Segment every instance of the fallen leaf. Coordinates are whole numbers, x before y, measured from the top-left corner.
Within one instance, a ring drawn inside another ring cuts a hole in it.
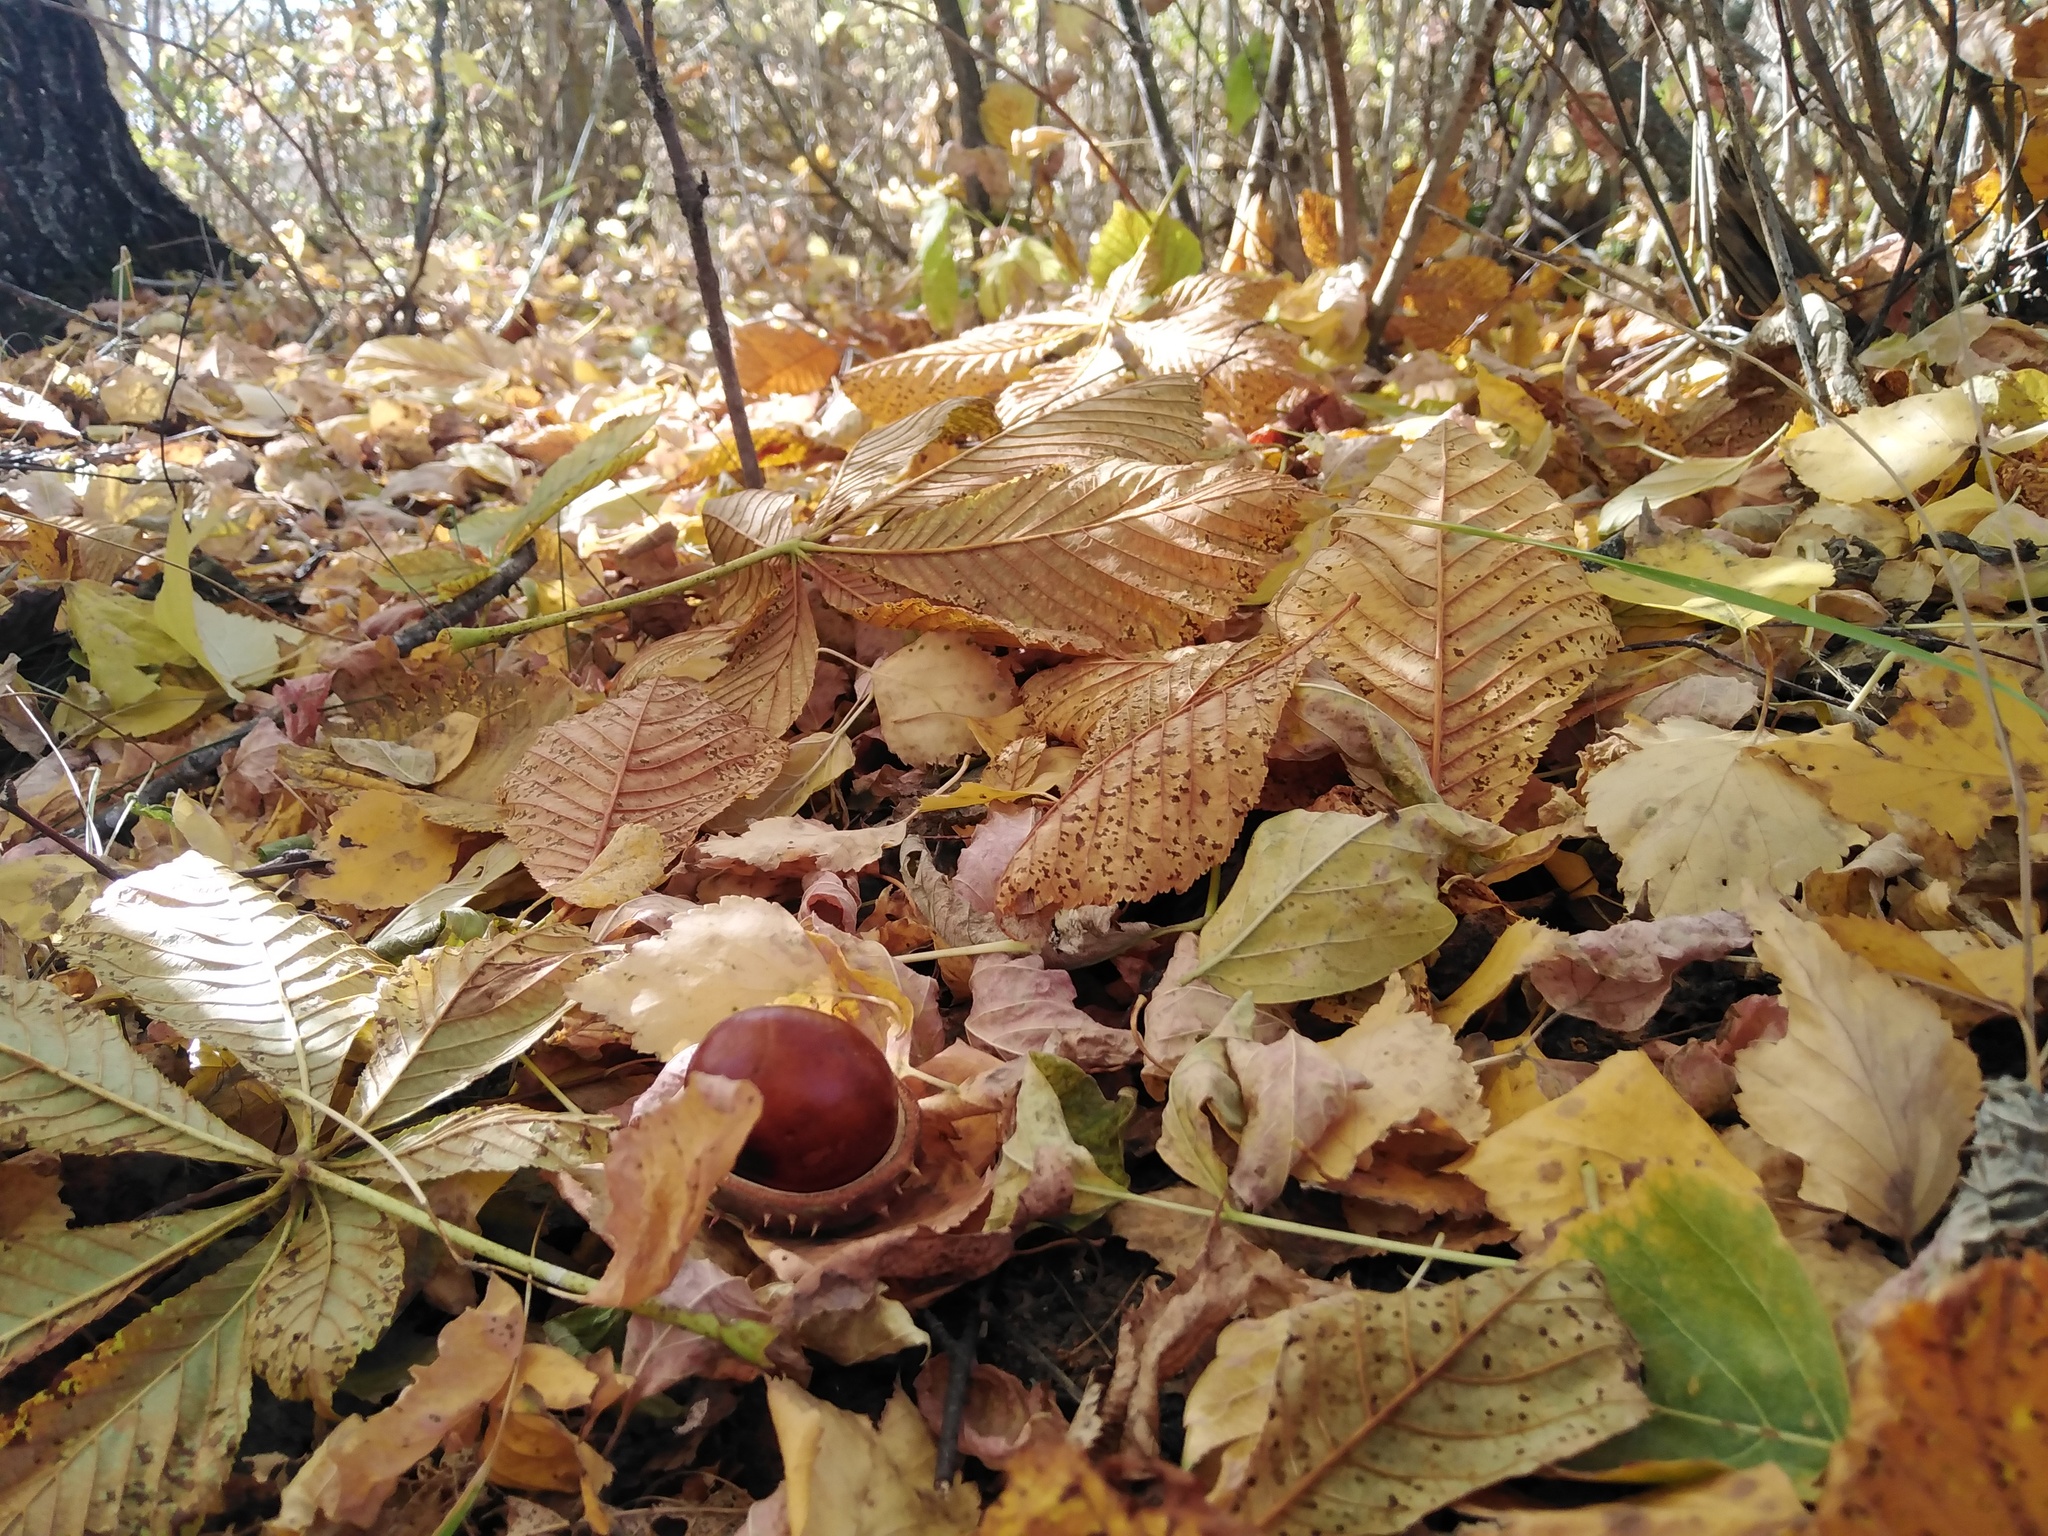
[[[1763,965],[1779,978],[1790,1022],[1784,1038],[1749,1047],[1736,1057],[1741,1113],[1760,1135],[1805,1160],[1801,1199],[1849,1214],[1886,1235],[1908,1240],[1929,1222],[1947,1200],[1960,1172],[1959,1150],[1969,1137],[1983,1082],[1976,1058],[1953,1034],[1933,1002],[1844,951],[1819,924],[1799,920],[1774,902],[1756,899],[1745,908]]]
[[[1114,716],[1099,728],[1119,736],[1115,745],[1096,754],[1053,811],[1035,825],[1005,871],[996,896],[999,909],[1018,913],[1136,899],[1185,887],[1227,854],[1266,777],[1265,752],[1295,679],[1308,660],[1304,645],[1257,639],[1243,643],[1184,703],[1125,738],[1116,728]]]
[[[1716,1461],[1738,1469],[1775,1463],[1809,1494],[1848,1423],[1849,1383],[1828,1315],[1760,1193],[1740,1194],[1721,1180],[1668,1164],[1643,1175],[1621,1199],[1566,1224],[1544,1258],[1587,1260],[1598,1266],[1615,1309],[1642,1350],[1644,1388],[1657,1409],[1648,1420],[1591,1454],[1582,1464],[1610,1468],[1633,1462]]]
[[[523,1344],[526,1316],[517,1293],[501,1278],[493,1276],[484,1300],[444,1326],[433,1362],[414,1369],[414,1379],[391,1406],[365,1419],[351,1414],[331,1431],[285,1489],[277,1522],[294,1533],[311,1528],[320,1516],[362,1526],[374,1521],[404,1474],[446,1438],[471,1433],[483,1406],[499,1393],[511,1375]]]
[[[1693,961],[1718,959],[1751,943],[1749,926],[1734,912],[1721,911],[1642,922],[1626,922],[1584,934],[1557,937],[1547,952],[1528,967],[1527,977],[1546,1002],[1562,1013],[1591,1020],[1612,1031],[1630,1036],[1640,1032],[1655,1016],[1679,971]]]
[[[754,896],[727,896],[718,902],[677,913],[664,933],[635,943],[626,953],[569,985],[570,998],[631,1035],[637,1048],[666,1060],[702,1039],[712,1026],[731,1013],[796,994],[831,993],[833,970],[788,910]]]
[[[1294,1165],[1344,1115],[1355,1078],[1335,1054],[1303,1035],[1292,1031],[1271,1043],[1231,1038],[1224,1051],[1243,1098],[1245,1114],[1236,1162],[1229,1179],[1230,1193],[1242,1208],[1258,1212],[1278,1198]]]
[[[1370,486],[1356,510],[1339,517],[1330,546],[1311,557],[1275,600],[1272,611],[1283,633],[1298,639],[1322,631],[1312,645],[1319,659],[1390,715],[1423,750],[1430,782],[1447,803],[1485,819],[1497,819],[1514,803],[1570,705],[1585,690],[1618,640],[1604,606],[1574,561],[1552,552],[1394,520],[1413,517],[1484,527],[1556,542],[1571,538],[1571,518],[1546,486],[1496,453],[1472,430],[1447,419],[1414,444]]]
[[[1830,502],[1903,499],[1947,468],[1978,441],[1982,411],[1968,386],[1913,395],[1889,405],[1871,407],[1786,441],[1779,450],[1787,466],[1810,488]]]
[[[863,1416],[817,1400],[792,1381],[777,1377],[768,1382],[768,1400],[784,1468],[790,1536],[965,1536],[976,1529],[981,1501],[972,1483],[956,1482],[935,1490],[936,1447],[911,1399],[898,1390],[884,1407],[879,1426]]]
[[[585,1300],[591,1306],[631,1307],[661,1292],[672,1281],[707,1213],[712,1192],[731,1171],[761,1111],[762,1093],[752,1082],[689,1075],[677,1089],[659,1079],[614,1138],[605,1161],[605,1187],[610,1208],[600,1229],[613,1248],[611,1260]],[[668,1095],[649,1108],[644,1099],[663,1090]]]
[[[591,711],[541,730],[519,765],[498,788],[508,838],[519,848],[532,875],[551,891],[587,872],[621,825],[636,823],[657,828],[675,857],[704,822],[737,799],[765,788],[782,764],[784,748],[755,734],[740,718],[708,697],[699,684],[659,677]]]
[[[1258,1325],[1279,1338],[1269,1409],[1258,1429],[1237,1511],[1263,1531],[1299,1536],[1334,1531],[1390,1536],[1465,1493],[1574,1455],[1644,1420],[1652,1407],[1632,1379],[1638,1355],[1591,1265],[1576,1260],[1544,1269],[1491,1271],[1432,1288],[1391,1294],[1364,1293],[1307,1302]],[[1209,1406],[1199,1379],[1187,1405],[1191,1425]]]
[[[1015,706],[1017,694],[1009,669],[989,653],[955,635],[936,633],[922,635],[878,660],[869,673],[882,737],[895,755],[913,766],[952,761],[980,751],[979,741],[969,723],[990,720]]]
[[[1607,1058],[1587,1081],[1490,1134],[1457,1169],[1487,1192],[1489,1207],[1517,1229],[1526,1252],[1544,1246],[1558,1225],[1597,1203],[1604,1205],[1620,1199],[1630,1184],[1658,1166],[1689,1169],[1745,1194],[1759,1188],[1758,1177],[1731,1154],[1709,1127],[1676,1093],[1641,1051],[1623,1051]]]
[[[1471,1142],[1478,1143],[1492,1127],[1482,1102],[1479,1077],[1461,1053],[1451,1031],[1423,1014],[1408,1012],[1388,1019],[1366,1019],[1324,1045],[1324,1050],[1355,1079],[1342,1113],[1304,1153],[1293,1169],[1295,1178],[1336,1186],[1348,1178],[1387,1133],[1429,1112]]]
[[[1815,1523],[1815,1536],[1892,1536],[1896,1533],[1974,1530],[2020,1533],[2048,1524],[2048,1375],[2040,1364],[2048,1348],[2048,1256],[2029,1251],[2015,1258],[1989,1257],[1928,1299],[1911,1301],[1873,1329],[1859,1362],[1849,1435],[1833,1459]]]
[[[902,842],[908,823],[898,822],[879,826],[842,830],[825,823],[796,816],[765,816],[753,822],[743,833],[705,837],[696,847],[701,857],[729,859],[770,872],[791,866],[838,871],[864,870]]]
[[[1639,1536],[1800,1536],[1808,1527],[1807,1511],[1790,1479],[1776,1465],[1764,1464],[1748,1470],[1726,1472],[1705,1481],[1663,1490],[1608,1504],[1570,1510],[1516,1512],[1473,1526],[1474,1536]]]
[[[449,879],[462,846],[459,833],[428,821],[418,801],[391,791],[365,790],[345,798],[314,850],[334,866],[330,874],[309,876],[305,881],[306,893],[320,900],[369,911],[403,907],[425,896]]]
[[[1129,1031],[1103,1026],[1075,1005],[1076,985],[1066,972],[1048,969],[1038,956],[976,956],[972,972],[973,1003],[963,1026],[968,1038],[999,1056],[1011,1058],[1035,1052],[1061,1056],[1090,1071],[1110,1071],[1131,1061],[1138,1053],[1138,1043]]]
[[[1617,734],[1637,749],[1592,775],[1586,786],[1587,818],[1622,860],[1621,888],[1629,904],[1645,899],[1657,918],[1724,910],[1751,882],[1789,896],[1811,871],[1837,869],[1862,836],[1829,813],[1815,790],[1758,747],[1770,741],[1753,733],[1723,731],[1700,722],[1673,719],[1654,726],[1624,726]]]

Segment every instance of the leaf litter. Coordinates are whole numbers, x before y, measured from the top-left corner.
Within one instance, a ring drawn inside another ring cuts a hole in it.
[[[50,350],[8,362],[21,453],[0,488],[10,558],[5,856],[0,856],[0,1365],[0,1530],[368,1529],[413,1502],[605,1531],[695,1530],[696,1509],[760,1532],[1483,1531],[1888,1532],[1941,1523],[1925,1463],[2019,1531],[2048,1518],[2042,1355],[2048,1140],[2035,1021],[2048,752],[2025,494],[2042,449],[1985,443],[2038,425],[2048,381],[1988,357],[1865,366],[1880,406],[1818,426],[1782,391],[1725,432],[1726,368],[1657,373],[1624,413],[1596,381],[1678,333],[1427,241],[1387,375],[1341,368],[1337,286],[1203,271],[1174,224],[1119,206],[1069,304],[886,356],[850,299],[737,327],[741,382],[777,424],[766,489],[745,490],[714,398],[596,333],[373,338],[340,355],[202,345],[204,378],[144,406]],[[854,1221],[750,1225],[721,1196],[773,1089],[689,1074],[693,1050],[729,1014],[788,1003],[833,1014],[873,1043],[918,1109],[902,1180]]]

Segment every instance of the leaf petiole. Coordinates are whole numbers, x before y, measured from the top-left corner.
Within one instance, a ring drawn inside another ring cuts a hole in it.
[[[315,1163],[306,1163],[303,1172],[310,1181],[365,1204],[389,1216],[435,1234],[479,1258],[567,1294],[583,1297],[596,1288],[597,1279],[550,1263],[435,1218],[431,1213],[376,1188],[345,1177]],[[670,1307],[648,1300],[625,1310],[710,1338],[753,1365],[767,1366],[766,1349],[775,1337],[775,1330],[756,1321],[724,1321],[712,1314]]]
[[[1090,1195],[1183,1214],[1205,1220],[1213,1218],[1236,1224],[1303,1237],[1425,1259],[1485,1268],[1512,1268],[1520,1261],[1509,1258],[1451,1250],[1289,1221],[1223,1207],[1196,1206],[1124,1190],[1105,1181],[1090,1181],[1086,1187]]]
[[[452,627],[442,632],[442,638],[451,651],[458,652],[493,642],[624,611],[666,597],[685,593],[757,564],[784,556],[802,558],[825,547],[806,539],[791,539],[757,549],[733,560],[677,580],[606,601],[493,626],[477,628]]]

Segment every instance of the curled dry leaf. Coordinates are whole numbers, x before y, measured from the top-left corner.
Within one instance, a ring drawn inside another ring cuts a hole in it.
[[[1421,1013],[1407,1012],[1388,1018],[1369,1017],[1325,1045],[1325,1049],[1354,1079],[1342,1113],[1304,1153],[1293,1169],[1296,1178],[1339,1187],[1362,1163],[1370,1163],[1372,1149],[1391,1131],[1427,1113],[1435,1116],[1469,1142],[1476,1143],[1491,1129],[1476,1072],[1464,1058],[1450,1030]]]
[[[1772,1464],[1747,1470],[1725,1472],[1700,1483],[1679,1486],[1609,1504],[1573,1510],[1515,1512],[1473,1527],[1474,1536],[1798,1536],[1809,1528],[1806,1509],[1789,1477]]]
[[[1035,1052],[1061,1056],[1092,1072],[1109,1071],[1129,1063],[1138,1053],[1137,1041],[1130,1032],[1101,1025],[1076,1005],[1076,985],[1066,972],[1048,969],[1038,956],[977,956],[972,973],[973,1002],[964,1026],[968,1038],[1005,1059]]]
[[[1847,1214],[1890,1236],[1908,1240],[1929,1222],[1947,1200],[1960,1173],[1959,1151],[1969,1137],[1983,1083],[1974,1053],[1956,1039],[1934,1002],[1844,951],[1819,924],[1801,921],[1774,902],[1757,899],[1746,908],[1763,964],[1780,978],[1789,1021],[1784,1038],[1749,1047],[1737,1057],[1738,1107],[1757,1133],[1805,1160],[1800,1198]]]
[[[880,731],[892,754],[914,766],[953,761],[982,749],[971,723],[987,722],[1015,705],[1016,692],[1009,668],[988,653],[956,635],[936,633],[921,636],[877,661],[870,674]]]
[[[620,827],[632,822],[658,829],[673,859],[705,821],[736,800],[765,788],[781,766],[785,749],[755,732],[737,715],[709,697],[701,686],[675,677],[648,681],[587,713],[546,728],[498,790],[507,832],[537,881],[554,891],[588,871]]]
[[[1332,1051],[1292,1030],[1270,1044],[1236,1038],[1226,1042],[1225,1054],[1243,1097],[1245,1112],[1236,1161],[1229,1179],[1229,1190],[1240,1207],[1257,1212],[1279,1197],[1295,1164],[1344,1114],[1357,1081]]]
[[[1020,913],[1141,898],[1185,887],[1227,855],[1266,778],[1266,751],[1291,688],[1307,659],[1305,645],[1262,638],[1244,642],[1183,703],[1127,737],[1120,734],[1115,715],[1098,727],[1116,738],[1085,767],[1056,808],[1035,826],[1006,869],[996,896],[1000,909]]]
[[[977,1526],[981,1502],[972,1484],[959,1481],[934,1489],[937,1449],[912,1401],[899,1390],[883,1409],[879,1426],[864,1416],[817,1400],[792,1381],[778,1377],[768,1383],[769,1407],[782,1452],[790,1536],[897,1536],[916,1531],[922,1536],[965,1536]]]
[[[1652,1406],[1632,1379],[1638,1356],[1592,1265],[1575,1260],[1543,1269],[1491,1271],[1432,1288],[1389,1294],[1364,1293],[1310,1301],[1258,1322],[1233,1324],[1189,1397],[1190,1450],[1228,1450],[1196,1429],[1210,1413],[1228,1413],[1233,1429],[1250,1425],[1238,1511],[1262,1530],[1296,1536],[1332,1531],[1391,1536],[1463,1494],[1575,1454],[1643,1421]],[[1249,1353],[1231,1339],[1244,1329],[1259,1345]]]
[[[886,851],[902,843],[908,822],[842,830],[805,817],[765,817],[752,823],[743,833],[707,837],[698,844],[698,854],[709,858],[728,859],[770,872],[794,866],[817,870],[858,871],[878,861]]]
[[[444,1326],[433,1362],[414,1369],[414,1379],[391,1406],[366,1419],[351,1415],[335,1427],[285,1489],[277,1524],[288,1532],[307,1532],[321,1516],[361,1526],[373,1522],[405,1473],[444,1440],[473,1433],[482,1408],[502,1390],[517,1363],[525,1331],[525,1311],[516,1292],[501,1278],[493,1276],[484,1300]]]
[[[676,1087],[673,1067],[649,1091],[626,1124],[614,1136],[604,1164],[608,1211],[600,1229],[613,1247],[612,1259],[586,1300],[593,1306],[631,1307],[659,1293],[671,1282],[707,1213],[712,1192],[730,1172],[761,1111],[762,1093],[753,1083],[695,1074]]]
[[[1626,923],[1582,935],[1558,935],[1528,969],[1529,980],[1548,1003],[1562,1013],[1591,1020],[1612,1031],[1631,1036],[1644,1028],[1661,1006],[1678,971],[1694,961],[1720,958],[1751,943],[1749,925],[1735,912],[1723,911]]]
[[[1312,556],[1274,602],[1274,616],[1289,637],[1305,637],[1352,604],[1313,644],[1317,657],[1381,708],[1419,745],[1428,763],[1428,780],[1450,805],[1496,820],[1514,803],[1558,725],[1618,641],[1606,610],[1575,561],[1548,551],[1393,520],[1384,514],[1466,524],[1557,542],[1571,539],[1571,518],[1547,487],[1498,454],[1470,429],[1447,419],[1405,452],[1369,489],[1356,510],[1340,517],[1330,546]]]

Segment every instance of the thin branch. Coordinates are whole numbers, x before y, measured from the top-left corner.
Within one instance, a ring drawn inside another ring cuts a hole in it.
[[[758,489],[764,485],[749,424],[723,304],[706,211],[708,181],[694,167],[686,151],[671,99],[655,64],[651,8],[644,36],[624,0],[605,0],[634,64],[639,82],[671,162],[677,196],[688,229],[698,287],[706,313],[706,326],[721,379],[744,487]]]
[[[1175,208],[1182,221],[1199,236],[1200,232],[1184,170],[1185,166],[1158,79],[1150,35],[1138,0],[1117,0],[1121,29],[1139,79],[1141,100],[1164,183],[1171,189]]]

